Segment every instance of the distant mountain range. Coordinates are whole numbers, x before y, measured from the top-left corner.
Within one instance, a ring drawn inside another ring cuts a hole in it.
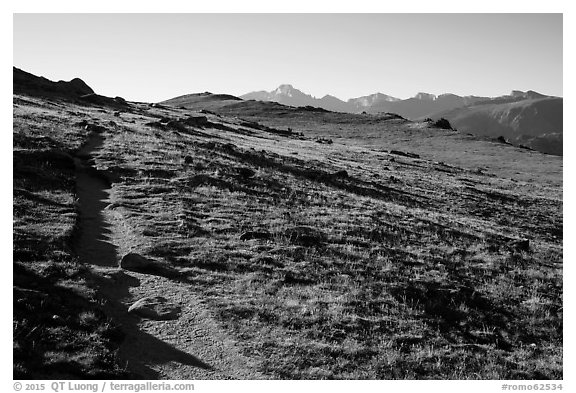
[[[326,95],[321,98],[316,98],[299,90],[287,83],[269,92],[265,91],[252,92],[239,97],[245,100],[270,101],[296,107],[307,106],[317,107],[332,111],[352,113],[360,113],[364,112],[372,114],[386,112],[396,113],[408,119],[413,120],[434,116],[439,113],[461,107],[478,104],[491,103],[491,104],[516,102],[524,100],[542,99],[551,97],[532,91],[525,92],[513,90],[510,95],[495,97],[471,96],[460,96],[448,93],[436,96],[428,93],[419,93],[409,99],[401,99],[381,93],[364,96],[343,101],[331,95]]]
[[[415,97],[404,100],[381,93],[364,96],[343,101],[331,95],[326,95],[321,98],[316,98],[299,90],[288,84],[284,84],[269,92],[259,91],[246,94],[239,97],[245,100],[271,101],[292,106],[311,106],[318,107],[333,111],[352,113],[360,113],[364,112],[372,114],[386,112],[393,112],[409,119],[414,119],[429,116],[438,112],[481,101],[489,100],[489,97],[478,97],[472,96],[462,97],[452,94],[446,94],[438,96],[426,93],[418,93]]]
[[[240,97],[247,100],[270,101],[292,106],[311,106],[339,112],[376,114],[381,113],[394,113],[411,120],[422,120],[426,118],[438,119],[443,117],[450,121],[451,125],[460,131],[491,137],[502,137],[509,142],[526,146],[550,154],[562,155],[563,129],[563,98],[548,96],[532,91],[525,92],[514,90],[508,95],[496,97],[468,96],[460,96],[453,94],[443,94],[438,96],[427,93],[419,93],[410,99],[401,99],[380,93],[350,99],[346,102],[332,96],[327,95],[319,99],[305,93],[287,84],[269,92],[261,91],[246,94]]]

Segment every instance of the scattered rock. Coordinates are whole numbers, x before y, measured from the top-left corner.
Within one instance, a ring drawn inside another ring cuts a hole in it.
[[[349,177],[349,176],[346,170],[341,170],[336,172],[331,175],[332,177],[341,178],[345,178]]]
[[[235,145],[231,143],[225,143],[220,146],[221,150],[225,152],[232,153],[236,152],[237,150]]]
[[[107,130],[105,127],[95,124],[86,124],[84,128],[88,131],[90,132],[101,133],[105,132]]]
[[[517,251],[530,252],[530,243],[528,239],[519,239],[521,240],[512,241],[507,244],[510,249]]]
[[[159,265],[157,263],[151,260],[146,258],[139,254],[135,253],[130,253],[123,256],[120,263],[120,267],[123,269],[128,270],[140,272],[145,271],[152,269],[156,269]]]
[[[186,129],[185,125],[175,120],[171,120],[166,123],[166,127],[170,129],[172,129],[183,132],[184,131],[186,131]]]
[[[241,167],[237,169],[238,173],[242,178],[247,179],[252,177],[255,175],[255,171],[249,168],[245,167]]]
[[[187,118],[181,119],[179,120],[183,123],[189,126],[195,127],[199,127],[199,128],[208,126],[210,123],[207,118],[206,116],[188,116]]]
[[[203,148],[206,149],[215,149],[217,145],[215,142],[211,141],[207,142],[201,143],[198,143],[198,146]]]
[[[272,234],[270,232],[266,231],[248,231],[244,233],[240,236],[240,240],[249,240],[258,239],[265,240],[270,239],[272,238]]]
[[[421,157],[417,154],[408,152],[404,152],[396,150],[392,150],[388,153],[396,155],[401,156],[412,158],[419,158]]]
[[[333,144],[333,140],[328,138],[325,138],[317,137],[315,140],[316,143],[325,144]]]
[[[146,123],[143,125],[147,126],[160,129],[165,129],[165,125],[158,121],[154,121]]]
[[[511,143],[507,141],[505,137],[504,136],[500,136],[494,140],[498,141],[497,142],[509,145],[511,145]]]
[[[214,112],[204,109],[203,109],[199,111],[201,112],[199,113],[209,114],[214,115],[218,117],[220,117],[222,116]]]
[[[142,235],[145,236],[154,237],[158,235],[157,231],[147,228],[146,228],[142,231]]]
[[[158,296],[156,297],[147,297],[140,299],[129,307],[128,312],[145,318],[157,320],[170,320],[178,318],[181,312],[181,307],[175,305],[168,302],[166,298]]]
[[[288,228],[284,233],[291,243],[300,245],[308,247],[313,246],[317,246],[321,245],[326,241],[327,237],[323,232],[314,228],[306,226],[295,226],[297,227]]]

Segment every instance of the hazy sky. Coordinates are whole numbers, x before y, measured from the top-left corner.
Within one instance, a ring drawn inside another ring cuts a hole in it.
[[[14,14],[14,66],[55,81],[80,77],[99,94],[123,97],[130,100],[154,102],[189,93],[208,91],[238,95],[257,90],[270,90],[288,82],[303,91],[318,97],[328,94],[344,99],[380,92],[405,99],[420,92],[494,96],[508,93],[512,90],[535,90],[545,94],[562,96],[562,14]]]

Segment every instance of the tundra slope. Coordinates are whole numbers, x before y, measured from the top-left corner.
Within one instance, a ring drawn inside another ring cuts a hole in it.
[[[245,100],[269,101],[292,106],[311,106],[339,112],[380,114],[385,113],[395,113],[412,120],[429,118],[438,119],[445,117],[459,130],[485,136],[504,137],[516,145],[523,145],[547,154],[562,155],[562,124],[563,98],[548,96],[532,91],[512,91],[510,95],[495,97],[461,96],[450,94],[435,95],[426,93],[419,93],[413,97],[402,100],[379,93],[368,96],[351,99],[345,102],[331,96],[326,96],[321,99],[317,99],[300,91],[289,85],[283,85],[271,92],[253,92],[240,97]],[[179,97],[164,102],[177,106],[191,104],[190,100]]]
[[[390,116],[333,118],[331,114],[299,109],[282,118],[268,112],[260,123],[237,114],[228,116],[158,105],[127,103],[121,109],[79,100],[14,95],[15,270],[31,272],[25,279],[15,281],[15,290],[23,300],[65,290],[86,297],[93,310],[91,315],[81,314],[64,295],[49,311],[60,318],[33,319],[34,305],[15,311],[15,365],[20,374],[34,378],[74,364],[79,377],[98,364],[110,374],[175,379],[218,378],[523,379],[562,379],[562,206],[561,161],[533,152],[471,139],[451,139],[447,132]],[[78,241],[84,198],[76,204],[74,157],[84,159],[98,178],[105,179],[100,240],[116,251],[113,266],[103,266],[82,256]],[[128,314],[126,308],[142,297],[162,296],[182,311],[175,320],[155,320]],[[348,123],[359,129],[372,123],[380,133],[377,146],[317,136]],[[154,262],[156,270],[137,272],[116,267],[122,255],[135,252]],[[423,146],[434,146],[442,140],[456,150],[463,148],[477,151],[471,168],[443,151],[426,151]],[[516,161],[507,168],[501,161],[494,165],[492,148],[512,153]],[[86,157],[79,153],[96,130],[103,140]],[[83,338],[74,347],[50,342],[62,330],[69,337]],[[32,173],[34,164],[52,176],[40,184]],[[141,338],[161,351],[156,355],[137,346]],[[105,315],[108,328],[92,329]],[[516,174],[523,165],[538,170]],[[25,346],[29,337],[37,337],[35,346]],[[122,334],[107,334],[117,324]],[[89,353],[107,354],[92,360]],[[545,173],[557,174],[544,182]],[[38,249],[42,243],[50,253]]]

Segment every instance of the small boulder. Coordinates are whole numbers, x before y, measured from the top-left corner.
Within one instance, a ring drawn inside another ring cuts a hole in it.
[[[298,226],[289,228],[285,231],[285,235],[291,243],[300,245],[308,247],[313,246],[320,246],[326,241],[327,237],[323,232],[314,228],[306,226]]]
[[[349,176],[346,170],[341,170],[332,174],[332,177],[339,178],[345,178],[349,177]]]
[[[167,128],[183,132],[184,131],[186,131],[186,127],[181,123],[179,121],[173,120],[171,120],[167,122],[166,125]]]
[[[421,157],[417,154],[409,152],[405,152],[397,150],[390,150],[389,153],[392,154],[405,157],[414,158],[415,158],[417,159]]]
[[[209,125],[210,123],[207,118],[206,116],[188,116],[187,118],[181,119],[180,118],[181,122],[187,125],[194,127],[205,127]]]
[[[528,239],[522,239],[518,240],[512,241],[507,244],[510,249],[515,251],[524,252],[530,252],[530,243]]]
[[[151,260],[146,258],[139,254],[135,253],[128,253],[121,258],[120,266],[122,269],[140,272],[156,268],[157,267],[157,263]]]
[[[86,124],[84,128],[88,131],[91,132],[98,133],[102,133],[106,131],[106,128],[102,126],[95,124]]]
[[[266,231],[248,231],[244,233],[240,236],[240,240],[251,240],[256,239],[265,240],[270,239],[272,238],[272,234],[270,232]]]
[[[161,122],[157,121],[151,121],[153,122],[148,122],[143,125],[147,126],[152,127],[160,129],[164,129],[166,127]]]
[[[237,169],[238,173],[242,178],[247,179],[252,177],[255,175],[255,171],[249,168],[245,167],[241,167]]]
[[[128,308],[128,312],[144,318],[156,320],[170,320],[178,318],[181,312],[181,307],[175,305],[168,302],[166,298],[158,296],[154,297],[145,297],[138,300]]]
[[[497,142],[509,145],[512,144],[508,142],[504,136],[500,136],[495,139]]]

